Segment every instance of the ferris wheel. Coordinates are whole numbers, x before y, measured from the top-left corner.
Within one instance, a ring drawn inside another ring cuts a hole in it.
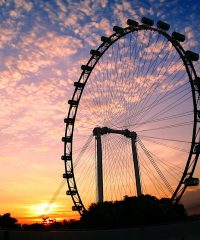
[[[90,51],[91,56],[87,64],[81,66],[82,72],[78,81],[73,83],[75,88],[72,98],[68,101],[69,107],[68,115],[64,120],[66,125],[65,136],[61,139],[64,143],[64,155],[60,158],[64,161],[65,169],[63,176],[67,181],[68,186],[67,195],[71,195],[74,205],[72,209],[82,214],[92,202],[98,202],[120,200],[126,195],[131,196],[145,194],[150,194],[159,197],[168,197],[174,202],[179,202],[187,187],[199,185],[199,179],[193,176],[200,152],[200,136],[199,132],[200,114],[199,98],[200,92],[200,79],[195,72],[195,63],[199,58],[198,54],[183,48],[182,44],[185,40],[185,36],[177,32],[169,33],[170,25],[159,20],[155,28],[153,20],[143,17],[141,23],[128,19],[126,28],[114,26],[112,35],[108,37],[102,36],[100,46],[96,49]]]

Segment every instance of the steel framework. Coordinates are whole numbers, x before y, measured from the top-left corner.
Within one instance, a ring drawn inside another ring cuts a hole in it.
[[[192,61],[197,61],[199,57],[196,53],[189,51],[185,51],[181,45],[181,44],[185,39],[184,35],[174,32],[170,35],[167,31],[169,28],[169,24],[159,21],[156,28],[152,25],[155,23],[151,20],[146,18],[142,18],[142,22],[139,24],[138,22],[129,19],[127,22],[128,26],[124,28],[116,26],[113,28],[114,32],[111,36],[101,38],[102,42],[96,50],[91,50],[91,56],[86,65],[81,65],[82,72],[78,82],[74,82],[75,89],[71,100],[68,101],[69,107],[68,115],[64,120],[66,127],[65,136],[61,139],[64,143],[64,155],[60,158],[64,161],[65,169],[63,176],[67,180],[68,188],[67,194],[71,195],[74,205],[71,209],[78,211],[81,215],[85,209],[85,208],[78,191],[75,179],[73,165],[73,151],[72,153],[74,126],[77,112],[80,100],[86,84],[93,70],[101,57],[114,43],[127,34],[137,31],[152,31],[162,35],[171,43],[181,58],[186,70],[191,87],[192,94],[194,118],[191,147],[190,150],[183,174],[171,198],[173,202],[179,202],[187,187],[192,185],[193,175],[200,153],[200,146],[199,131],[200,115],[199,100],[200,92],[200,79],[197,75]],[[96,134],[97,145],[101,146],[100,135]],[[99,201],[103,201],[103,194],[102,190],[99,190]],[[133,153],[136,154],[134,141],[132,141]],[[141,188],[138,182],[138,195],[141,194]],[[101,158],[101,150],[98,151],[99,158]],[[99,178],[99,185],[103,185],[103,184]],[[119,134],[123,134],[121,130]],[[100,171],[99,176],[102,174]],[[136,165],[135,169],[137,169]]]

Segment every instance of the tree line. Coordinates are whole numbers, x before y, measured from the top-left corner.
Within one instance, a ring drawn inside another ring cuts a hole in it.
[[[83,229],[106,228],[118,228],[131,227],[140,225],[159,224],[165,223],[167,222],[178,221],[187,219],[187,212],[182,204],[174,204],[170,199],[166,198],[159,199],[153,196],[149,195],[142,195],[138,197],[133,197],[125,196],[123,200],[119,201],[106,201],[102,203],[95,203],[91,204],[88,210],[84,212],[80,219],[81,220],[65,220],[58,222],[56,220],[52,220],[48,218],[43,218],[43,221],[40,223],[28,224],[19,225],[16,218],[11,217],[10,213],[0,215],[0,229],[9,229],[32,230],[50,230],[54,229],[58,230],[73,229],[78,229],[85,228]]]

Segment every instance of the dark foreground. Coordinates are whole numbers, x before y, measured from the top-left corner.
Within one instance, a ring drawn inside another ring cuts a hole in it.
[[[0,240],[61,240],[71,239],[76,240],[121,240],[154,240],[200,240],[200,219],[198,220],[193,220],[160,225],[144,226],[137,227],[133,228],[124,229],[102,230],[89,230],[59,231],[12,231],[0,230]]]

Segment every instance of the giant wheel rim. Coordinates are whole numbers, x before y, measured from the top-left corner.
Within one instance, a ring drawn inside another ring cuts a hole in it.
[[[96,65],[107,50],[117,41],[127,35],[136,31],[152,31],[160,34],[170,42],[181,58],[188,76],[189,81],[191,85],[192,96],[194,116],[193,119],[193,125],[192,138],[191,145],[187,161],[184,169],[183,174],[174,192],[171,197],[174,202],[179,202],[183,194],[187,187],[185,183],[186,178],[192,178],[198,159],[199,155],[199,151],[195,150],[199,147],[199,139],[198,131],[199,133],[198,120],[198,97],[199,93],[195,83],[197,79],[197,75],[191,59],[185,55],[188,55],[179,42],[171,36],[164,30],[147,25],[142,24],[135,26],[129,26],[125,28],[121,29],[121,33],[120,31],[113,33],[109,38],[104,38],[102,44],[93,52],[91,57],[85,66],[77,83],[75,83],[75,89],[72,98],[69,102],[69,109],[67,117],[65,120],[66,126],[65,137],[63,138],[64,144],[64,154],[62,158],[65,164],[65,172],[64,176],[67,180],[68,188],[68,192],[71,196],[74,204],[73,210],[77,210],[81,215],[86,209],[81,199],[77,186],[74,174],[73,161],[73,142],[74,128],[76,117],[77,112],[79,105],[80,100],[86,84],[92,72]]]

